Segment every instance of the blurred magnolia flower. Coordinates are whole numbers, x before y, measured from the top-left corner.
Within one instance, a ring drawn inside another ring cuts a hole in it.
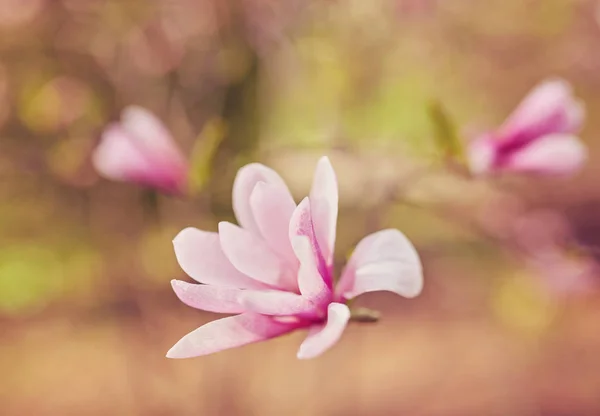
[[[596,263],[593,259],[581,253],[574,253],[569,250],[570,242],[573,238],[571,229],[566,219],[557,211],[545,210],[537,210],[521,216],[516,219],[513,228],[513,239],[525,257],[525,262],[529,269],[536,274],[543,285],[552,292],[559,295],[589,291],[597,287],[596,276],[598,272]]]
[[[309,331],[297,354],[298,358],[306,359],[318,356],[337,342],[351,317],[346,301],[367,292],[387,290],[409,298],[419,295],[423,284],[421,263],[414,247],[399,230],[389,229],[370,234],[358,244],[338,283],[334,284],[333,261],[338,205],[338,191],[336,177],[328,158],[324,157],[318,163],[309,196],[296,206],[291,194],[283,180],[275,171],[261,164],[250,164],[240,169],[233,185],[233,207],[240,226],[225,222],[220,222],[218,234],[187,227],[174,238],[175,253],[182,269],[202,285],[173,280],[172,286],[179,299],[189,306],[211,312],[236,314],[207,324],[184,336],[166,355],[170,358],[185,358],[204,355],[272,338],[302,328]]]
[[[111,180],[131,182],[155,188],[168,193],[176,194],[185,192],[187,184],[188,163],[181,153],[170,133],[158,118],[143,108],[131,106],[122,111],[121,122],[110,124],[103,132],[100,143],[94,152],[92,159],[95,169],[103,176]]]
[[[551,79],[541,83],[530,92],[506,121],[497,130],[481,135],[469,145],[468,156],[471,169],[474,174],[510,172],[545,174],[570,174],[576,172],[583,164],[587,156],[587,150],[576,134],[580,129],[585,115],[584,105],[573,97],[571,87],[565,80]]]
[[[540,250],[527,259],[527,264],[531,270],[535,272],[541,282],[550,292],[560,296],[564,295],[585,293],[598,289],[598,284],[597,277],[599,272],[598,267],[594,260],[589,257],[576,253],[572,253],[556,248],[552,249]]]

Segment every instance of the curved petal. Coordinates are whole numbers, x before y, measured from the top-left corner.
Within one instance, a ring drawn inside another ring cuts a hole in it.
[[[542,135],[554,133],[574,133],[578,131],[584,118],[584,109],[583,104],[572,97],[572,86],[563,79],[549,79],[536,86],[523,100],[503,125],[499,132],[505,143],[526,143]]]
[[[388,229],[371,234],[359,242],[342,276],[336,289],[337,296],[347,300],[364,293],[375,291],[390,291],[409,298],[415,297],[422,291],[423,283],[422,266],[417,252],[412,244],[400,231],[393,229]]]
[[[289,224],[296,205],[289,192],[286,188],[276,184],[271,184],[263,182],[258,182],[255,187],[250,197],[250,203],[256,224],[261,234],[271,249],[278,254],[292,266],[297,266],[297,261],[289,239]]]
[[[288,289],[290,282],[294,285],[294,281],[289,276],[290,271],[286,269],[284,264],[280,258],[275,254],[261,238],[250,232],[233,224],[226,222],[219,222],[219,236],[222,250],[233,266],[242,273],[273,288]]]
[[[173,280],[171,282],[173,290],[179,299],[188,306],[210,312],[235,314],[247,311],[241,304],[239,300],[239,296],[242,290],[235,288],[220,287],[208,285],[196,284],[191,284],[183,281]]]
[[[132,142],[131,138],[118,124],[111,124],[103,131],[101,140],[92,157],[92,161],[95,168],[101,175],[111,180],[126,181],[136,181],[144,177],[151,172],[151,164]]]
[[[297,328],[299,324],[278,322],[269,317],[251,313],[245,313],[240,315],[233,316],[213,321],[191,332],[178,341],[167,353],[167,358],[187,358],[211,354],[224,350],[266,340],[289,332]]]
[[[287,193],[286,199],[293,199],[283,179],[273,170],[259,163],[253,163],[240,168],[234,181],[233,188],[233,207],[235,215],[240,226],[256,235],[260,235],[260,230],[255,220],[250,201],[250,197],[257,183],[263,182],[277,186],[283,193]]]
[[[336,226],[338,211],[338,188],[336,175],[330,162],[327,157],[322,157],[317,164],[309,197],[311,214],[316,240],[319,246],[325,261],[328,267],[332,267],[333,261],[336,233]]]
[[[173,241],[175,253],[179,264],[186,273],[195,280],[201,283],[224,287],[259,289],[267,287],[267,286],[239,272],[229,261],[221,249],[220,240],[217,233],[203,231],[189,227],[180,232]]]
[[[294,293],[274,290],[266,291],[258,291],[248,290],[240,294],[240,302],[247,310],[265,315],[286,316],[312,314],[317,312],[314,304],[302,296]]]
[[[587,150],[584,144],[575,136],[557,134],[545,136],[531,143],[512,155],[508,161],[503,167],[505,170],[543,174],[549,174],[566,175],[575,173],[580,170],[587,158]]]
[[[306,236],[295,236],[292,241],[295,252],[300,262],[300,266],[298,272],[298,284],[300,292],[303,296],[310,300],[316,305],[320,305],[331,300],[331,290],[319,272],[317,264],[309,238]]]
[[[128,106],[121,112],[121,125],[126,132],[136,139],[139,145],[148,155],[162,159],[168,158],[173,161],[177,161],[184,162],[184,158],[177,147],[171,134],[160,120],[153,114],[144,108],[137,106]]]
[[[128,118],[120,124],[111,124],[103,132],[100,143],[93,156],[93,164],[98,172],[109,179],[134,182],[140,184],[157,188],[170,193],[178,193],[183,191],[187,182],[187,163],[169,134],[159,121],[155,120],[166,137],[162,137],[163,133],[151,132],[150,136],[141,138],[138,136],[139,132],[134,129],[139,123],[144,124],[147,117],[152,118],[154,117],[141,108],[129,108],[124,111],[124,117]],[[143,132],[150,129],[142,128]]]
[[[339,303],[331,303],[328,308],[327,323],[324,325],[315,326],[310,329],[307,337],[301,345],[297,354],[298,359],[308,359],[316,357],[332,347],[340,338],[350,318],[350,311],[346,305]]]
[[[327,265],[324,259],[315,235],[311,215],[311,208],[310,199],[306,196],[296,208],[290,220],[289,229],[289,238],[292,243],[298,236],[305,236],[310,243],[313,255],[318,271],[327,285],[331,288],[332,284],[331,269]],[[296,247],[293,247],[298,260],[302,260],[296,251]]]

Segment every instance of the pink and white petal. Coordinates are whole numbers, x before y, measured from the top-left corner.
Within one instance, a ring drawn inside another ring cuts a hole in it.
[[[416,250],[407,238],[399,231],[395,229],[388,229],[371,234],[359,242],[336,288],[337,297],[343,299],[351,299],[364,293],[376,291],[390,291],[408,298],[416,297],[422,291],[423,283],[422,265]]]
[[[307,337],[301,345],[297,354],[298,359],[308,359],[317,357],[333,346],[340,338],[347,325],[350,318],[350,310],[346,305],[339,303],[331,303],[328,308],[327,323],[324,325],[315,326],[310,329]]]
[[[338,212],[338,187],[336,175],[328,157],[322,157],[317,164],[309,197],[311,214],[316,239],[322,253],[324,259],[328,267],[332,267],[333,261],[336,234],[336,227]]]
[[[511,141],[516,137],[526,142],[538,136],[553,133],[573,133],[578,130],[583,119],[582,106],[573,99],[571,85],[564,80],[555,78],[547,80],[537,85],[523,100],[503,125],[500,130],[500,135]]]
[[[167,353],[167,358],[188,358],[206,355],[241,346],[262,341],[282,335],[298,328],[298,324],[278,322],[267,316],[250,313],[243,314],[229,317],[210,322],[191,332],[178,341]]]
[[[138,181],[142,178],[151,175],[152,164],[149,161],[132,142],[131,137],[118,124],[111,124],[103,131],[100,143],[93,153],[92,160],[95,169],[103,176],[111,180],[124,181]]]
[[[470,170],[475,175],[484,175],[494,170],[494,163],[497,151],[495,141],[488,135],[484,135],[469,143],[467,152]]]
[[[197,284],[192,284],[182,281],[172,279],[171,284],[176,295],[182,302],[191,307],[209,312],[238,314],[246,311],[239,301],[239,295],[243,290],[235,288],[221,287],[209,285]]]
[[[198,282],[217,286],[235,288],[261,289],[269,287],[245,275],[236,269],[229,261],[222,250],[219,235],[213,232],[208,232],[189,227],[180,232],[173,240],[175,253],[180,266],[188,275]]]
[[[282,316],[305,315],[316,315],[317,310],[314,304],[302,296],[294,293],[289,292],[272,290],[266,291],[260,291],[248,290],[240,293],[239,298],[240,303],[249,311],[265,315]]]
[[[240,226],[257,235],[260,235],[260,229],[256,223],[250,201],[251,195],[257,183],[262,182],[275,185],[282,190],[281,193],[287,193],[286,199],[293,199],[283,179],[273,170],[259,163],[253,163],[240,168],[234,181],[233,190],[233,207],[235,215]]]
[[[332,284],[331,271],[324,259],[315,235],[311,215],[311,208],[310,199],[306,196],[296,208],[290,220],[289,229],[289,238],[292,243],[298,235],[307,237],[311,247],[314,258],[318,271],[327,285],[331,288]],[[302,260],[298,257],[295,246],[294,248],[295,253],[298,260]]]
[[[317,264],[309,238],[306,236],[294,236],[292,242],[297,258],[299,259],[300,265],[298,272],[298,286],[301,294],[315,304],[320,305],[330,301],[332,293],[330,287],[328,286],[319,272]]]
[[[250,197],[250,203],[256,224],[260,232],[264,239],[273,251],[280,255],[292,267],[297,267],[297,261],[289,239],[289,223],[296,206],[287,188],[281,186],[276,184],[271,184],[263,182],[258,182],[255,187]]]
[[[151,157],[156,157],[162,159],[168,158],[172,161],[183,161],[184,159],[175,142],[171,134],[159,118],[144,108],[137,106],[128,106],[121,112],[121,125],[137,142]]]
[[[535,141],[524,147],[510,158],[504,168],[511,171],[544,174],[569,175],[575,173],[580,170],[587,158],[587,149],[580,139],[574,136],[557,134],[543,137]]]
[[[219,222],[219,234],[221,247],[225,255],[238,271],[254,279],[267,285],[272,288],[285,289],[291,280],[288,275],[291,271],[286,268],[284,263],[270,248],[263,239],[247,230],[227,222]]]
[[[289,237],[290,241],[297,236],[307,236],[316,250],[317,247],[318,249],[312,221],[311,214],[311,206],[309,197],[305,197],[297,206],[292,214],[289,225]]]

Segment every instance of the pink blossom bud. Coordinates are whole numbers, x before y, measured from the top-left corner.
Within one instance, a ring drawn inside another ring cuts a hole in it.
[[[96,170],[103,176],[111,180],[130,182],[158,189],[164,192],[175,194],[184,193],[187,183],[187,177],[188,165],[171,135],[159,119],[143,108],[132,106],[124,109],[120,122],[110,124],[103,132],[100,143],[93,155],[93,163]]]
[[[587,149],[576,135],[581,127],[585,113],[583,104],[572,96],[572,87],[565,81],[558,79],[551,79],[543,82],[532,90],[503,124],[497,130],[481,135],[469,145],[468,153],[471,169],[474,174],[483,174],[505,172],[511,172],[541,174],[559,174],[566,175],[574,173],[580,169],[587,157]]]

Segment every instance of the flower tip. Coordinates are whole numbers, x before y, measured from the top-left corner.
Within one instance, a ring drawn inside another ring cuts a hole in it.
[[[304,348],[301,346],[297,353],[297,359],[301,360],[305,360],[310,359],[315,357],[308,352],[310,351],[306,351],[306,348]]]
[[[138,118],[140,116],[144,117],[149,116],[155,119],[155,116],[148,110],[141,106],[137,105],[128,105],[122,109],[121,114],[121,120],[130,120]]]
[[[220,221],[218,224],[218,231],[219,235],[229,233],[227,232],[231,231],[237,227],[233,224],[227,221]]]
[[[178,355],[176,350],[175,347],[177,346],[174,346],[166,353],[165,357],[171,359],[178,359],[183,358]]]
[[[168,351],[165,356],[166,358],[173,359],[180,359],[191,358],[197,356],[193,352],[193,350],[188,340],[184,336],[184,338],[180,340],[172,347]]]
[[[196,231],[197,230],[193,227],[187,227],[182,230],[173,238],[172,242],[175,246],[176,245],[183,241],[182,240],[186,238],[187,235]]]
[[[325,155],[321,157],[320,158],[318,162],[320,164],[331,164],[331,162],[328,156],[326,155]]]
[[[404,297],[410,299],[418,297],[422,292],[423,290],[423,281],[422,279],[415,283],[415,285],[404,292]]]

